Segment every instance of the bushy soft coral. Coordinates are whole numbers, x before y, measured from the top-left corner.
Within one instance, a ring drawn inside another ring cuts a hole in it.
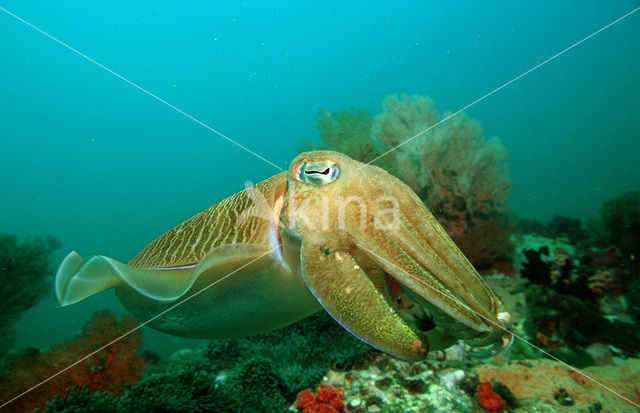
[[[339,413],[345,411],[344,398],[344,390],[328,385],[320,384],[315,395],[308,389],[303,391],[298,394],[298,398],[294,404],[297,409],[303,413]]]
[[[56,395],[46,406],[43,413],[109,413],[118,411],[118,399],[112,395],[105,392],[92,392],[86,387],[79,386],[68,389],[64,395]]]
[[[191,412],[198,413],[203,413],[211,411],[221,412],[232,412],[231,400],[215,388],[216,375],[205,370],[181,370],[174,367],[174,371],[152,374],[129,388],[119,404],[119,411],[126,413],[132,413],[146,411],[161,411],[167,413]]]
[[[240,359],[260,355],[272,361],[279,374],[285,381],[290,391],[285,395],[289,398],[294,398],[299,390],[306,387],[315,387],[321,380],[324,374],[331,367],[345,369],[360,365],[378,353],[375,349],[358,339],[342,327],[327,313],[322,311],[285,328],[252,337],[235,340],[236,344],[232,345]],[[214,355],[218,346],[229,347],[223,342],[214,342],[209,347],[209,354]],[[223,364],[228,366],[229,360],[222,357]],[[218,363],[217,358],[213,357],[211,363]]]
[[[479,123],[468,118],[462,112],[431,128],[438,122],[448,117],[447,113],[440,115],[433,107],[433,101],[427,96],[403,96],[388,96],[383,103],[383,112],[372,118],[365,112],[351,110],[339,112],[333,112],[322,109],[318,117],[318,126],[326,146],[330,149],[341,151],[354,158],[363,161],[370,161],[392,149],[397,148],[374,162],[407,183],[418,195],[440,222],[469,259],[476,267],[487,268],[495,261],[508,257],[512,251],[510,237],[514,224],[506,209],[506,198],[511,185],[506,164],[506,148],[496,139],[485,140]],[[416,138],[400,146],[412,137]]]
[[[222,386],[226,376],[222,371],[218,372],[212,365],[211,361],[202,355],[201,351],[183,350],[173,354],[147,370],[147,376],[137,383],[128,388],[119,403],[119,411],[125,413],[132,413],[144,411],[172,413],[186,412],[203,413],[207,412],[228,413],[235,412],[233,394],[225,391]]]
[[[233,389],[235,397],[235,411],[240,413],[267,412],[273,412],[284,411],[288,403],[285,395],[288,391],[287,384],[275,367],[273,361],[261,356],[254,356],[241,363],[237,371],[233,374],[229,376],[228,380],[225,384],[229,390]]]
[[[10,334],[11,327],[23,312],[34,305],[48,291],[49,285],[47,276],[51,274],[48,261],[52,252],[61,246],[60,242],[53,237],[41,238],[26,238],[20,241],[15,236],[7,234],[0,234],[0,277],[2,284],[0,291],[0,328],[3,333],[3,339],[0,343],[0,355],[9,350],[12,342]]]
[[[121,395],[125,387],[138,381],[142,376],[145,366],[145,360],[137,355],[141,345],[142,334],[140,330],[133,331],[80,363],[73,364],[115,339],[132,330],[139,324],[133,317],[125,317],[119,322],[114,314],[106,311],[96,313],[80,334],[74,339],[60,343],[47,352],[41,353],[36,351],[16,360],[0,373],[0,399],[7,400],[38,384],[42,383],[36,390],[12,402],[11,406],[18,411],[30,411],[37,407],[41,408],[56,395],[63,395],[67,389],[77,385],[84,385],[91,391],[105,391],[110,394]],[[66,371],[59,373],[70,366]]]

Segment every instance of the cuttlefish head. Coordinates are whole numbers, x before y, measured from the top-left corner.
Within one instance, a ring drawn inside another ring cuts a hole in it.
[[[399,358],[417,360],[425,358],[429,350],[445,348],[462,339],[472,346],[496,345],[501,348],[510,342],[511,336],[505,328],[510,316],[501,310],[501,303],[420,200],[407,185],[378,167],[360,163],[336,151],[304,152],[294,159],[288,171],[286,191],[280,217],[280,230],[284,253],[295,263],[299,262],[302,277],[318,301],[342,326],[367,343]]]

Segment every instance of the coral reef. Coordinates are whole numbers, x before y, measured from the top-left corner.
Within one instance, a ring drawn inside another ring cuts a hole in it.
[[[609,343],[629,355],[636,354],[640,341],[640,337],[623,311],[623,305],[617,305],[625,273],[619,266],[614,254],[610,249],[600,250],[594,247],[587,249],[576,249],[564,244],[563,248],[550,239],[524,237],[522,241],[538,248],[537,250],[522,248],[517,250],[523,257],[520,275],[530,283],[525,290],[527,308],[526,318],[522,324],[523,332],[533,341],[546,348],[549,353],[578,367],[585,367],[596,362],[585,349],[595,343]]]
[[[448,350],[445,358],[433,354],[428,361],[409,363],[382,354],[366,367],[342,371],[330,370],[323,379],[323,383],[345,389],[344,401],[347,411],[358,413],[378,412],[382,413],[436,411],[475,412],[481,411],[540,412],[562,412],[633,411],[632,406],[626,401],[597,383],[601,383],[619,393],[634,403],[640,403],[640,359],[627,359],[618,366],[592,366],[583,370],[584,374],[597,381],[591,381],[576,370],[556,361],[545,359],[528,359],[507,361],[508,357],[502,356],[490,360],[464,359],[451,363]],[[312,393],[304,392],[299,398],[311,400]],[[457,370],[449,369],[452,364],[459,366]],[[297,412],[297,408],[291,407],[288,412]]]
[[[399,98],[393,95],[387,97],[383,104],[383,112],[374,117],[372,133],[377,141],[385,143],[389,147],[398,147],[390,156],[395,158],[393,173],[405,180],[412,189],[424,199],[426,204],[433,210],[444,209],[440,212],[457,223],[461,214],[474,216],[491,214],[504,211],[506,199],[511,183],[508,177],[506,162],[506,150],[497,139],[485,140],[479,123],[470,119],[463,113],[455,116],[399,147],[406,140],[431,127],[442,118],[446,118],[449,114],[440,115],[433,107],[433,101],[425,96],[411,96],[403,95]]]
[[[551,289],[533,284],[526,289],[526,296],[530,319],[535,326],[534,333],[528,332],[546,347],[574,346],[579,345],[584,346],[590,343],[594,335],[601,330],[602,325],[607,322],[595,301],[586,301],[568,294],[563,294]]]
[[[505,364],[485,364],[474,367],[479,380],[483,382],[493,380],[497,380],[506,385],[514,394],[524,411],[535,411],[530,409],[531,404],[546,404],[554,409],[548,411],[567,412],[587,411],[590,407],[597,403],[601,404],[603,411],[614,412],[632,411],[632,406],[622,399],[597,383],[602,383],[635,403],[640,403],[640,359],[629,359],[619,366],[597,366],[585,368],[583,373],[596,381],[589,379],[578,372],[556,361],[542,359],[512,362]],[[573,406],[562,405],[561,400],[554,398],[560,389],[564,389],[574,402]]]
[[[20,241],[16,236],[0,233],[0,278],[2,282],[0,289],[0,301],[1,305],[0,318],[0,328],[3,332],[3,339],[0,345],[0,355],[7,352],[10,348],[12,343],[10,332],[12,326],[23,312],[33,306],[48,291],[49,285],[48,277],[51,273],[48,260],[52,252],[61,246],[60,242],[52,237],[41,238],[37,237],[24,239]]]
[[[640,360],[631,358],[639,356],[640,336],[631,321],[640,317],[640,287],[619,247],[607,247],[582,233],[583,228],[575,219],[556,217],[539,231],[554,238],[524,234],[514,235],[513,276],[491,273],[486,280],[506,296],[505,304],[515,316],[512,326],[514,332],[541,347],[546,353],[574,367],[544,358],[544,354],[519,339],[504,353],[490,360],[469,358],[463,344],[432,354],[426,362],[407,363],[378,352],[354,337],[323,311],[280,330],[248,338],[210,342],[206,348],[180,351],[148,368],[146,377],[138,381],[140,375],[117,381],[127,375],[106,373],[118,370],[110,359],[119,357],[120,351],[105,352],[89,373],[69,374],[66,382],[47,395],[59,394],[46,405],[46,412],[115,411],[126,413],[144,411],[181,412],[250,412],[333,413],[347,411],[358,413],[411,411],[511,412],[630,411],[629,403],[582,375],[578,368],[590,377],[617,391],[634,403],[639,402]],[[114,334],[116,329],[95,325],[83,331],[89,344],[105,331]],[[327,112],[325,122],[345,122],[348,117],[365,117],[351,109],[332,120]],[[487,219],[477,221],[487,234],[493,226]],[[476,257],[485,260],[483,246],[473,245]],[[89,353],[94,346],[77,344],[70,347]],[[42,365],[42,354],[36,352],[21,359],[32,358]],[[81,381],[83,386],[63,391]],[[72,351],[60,346],[61,355]],[[369,117],[372,131],[375,118]]]
[[[469,119],[463,112],[452,117],[425,132],[421,133],[447,117],[448,113],[440,114],[433,108],[434,102],[427,96],[391,95],[384,100],[382,113],[373,117],[366,111],[351,109],[337,112],[321,109],[317,119],[325,147],[342,152],[360,161],[371,161],[384,154],[375,164],[385,169],[405,182],[414,190],[445,228],[449,234],[473,264],[480,269],[489,269],[494,262],[507,260],[512,250],[510,236],[515,224],[506,206],[506,198],[511,185],[506,162],[507,154],[503,145],[496,139],[484,139],[479,122]],[[419,136],[400,146],[404,142],[419,134]],[[398,148],[387,154],[392,148]]]
[[[468,379],[467,374],[460,380],[455,380],[456,385],[452,385],[451,377],[448,370],[439,371],[444,365],[435,361],[410,363],[398,360],[386,355],[382,355],[365,368],[346,371],[328,371],[323,383],[345,389],[345,402],[347,411],[356,413],[373,412],[387,413],[404,412],[428,412],[432,411],[477,412],[478,404],[472,395],[460,389],[461,382]],[[454,376],[461,376],[458,372]]]
[[[635,271],[640,270],[640,191],[632,191],[624,194],[617,198],[607,202],[602,206],[601,215],[609,242],[618,247],[622,252],[626,263]]]
[[[321,311],[297,323],[279,330],[252,337],[232,341],[237,355],[236,360],[260,355],[272,361],[279,374],[285,381],[290,389],[287,398],[293,399],[301,389],[316,387],[323,375],[330,367],[345,368],[363,364],[367,360],[371,359],[378,351],[373,349],[368,345],[355,337],[343,328],[325,312]],[[219,354],[218,345],[223,346],[226,350],[230,344],[213,342],[209,347],[207,353],[210,358],[214,358],[214,354]]]
[[[77,385],[84,385],[89,392],[103,391],[115,395],[121,395],[126,387],[138,381],[142,376],[146,365],[145,360],[137,355],[141,345],[142,334],[139,329],[111,344],[101,351],[77,364],[73,364],[118,337],[129,332],[138,325],[133,317],[125,317],[119,322],[115,315],[105,310],[95,314],[79,335],[74,339],[60,343],[48,351],[42,353],[36,350],[25,353],[3,369],[0,373],[0,400],[7,401],[34,386],[42,383],[38,388],[27,395],[12,402],[11,407],[16,411],[30,411],[36,408],[41,408],[56,395],[64,395],[67,389]],[[84,395],[78,396],[71,392],[77,400],[84,399]],[[70,365],[74,365],[62,373],[56,374]]]
[[[594,234],[587,228],[583,226],[581,221],[578,219],[560,215],[554,215],[550,221],[543,223],[537,220],[523,219],[518,219],[517,228],[518,232],[525,234],[528,233],[534,233],[540,236],[557,240],[576,245],[584,245],[593,242],[593,238]]]
[[[541,353],[518,339],[506,353],[489,360],[469,358],[462,345],[431,354],[427,362],[407,363],[373,350],[343,329],[323,311],[289,327],[254,337],[212,342],[205,349],[181,351],[149,368],[145,378],[127,388],[122,396],[90,392],[86,387],[53,400],[47,407],[49,413],[82,411],[83,403],[109,407],[116,403],[115,411],[128,413],[138,411],[193,412],[327,412],[346,411],[358,413],[411,411],[445,411],[468,412],[488,411],[539,412],[600,411],[630,411],[626,402],[559,362],[544,359]],[[584,372],[636,402],[640,372],[640,360],[625,357],[636,354],[640,346],[635,329],[624,322],[624,306],[616,307],[617,300],[605,306],[606,301],[617,297],[618,289],[604,289],[600,295],[595,292],[592,278],[601,271],[619,268],[619,257],[610,249],[584,249],[543,237],[517,236],[516,273],[511,277],[491,275],[486,278],[490,284],[500,283],[505,294],[521,301],[522,315],[512,327],[520,336],[547,346],[546,351],[578,368],[586,367]],[[527,297],[526,309],[522,297]]]
[[[325,312],[321,312],[302,321],[279,330],[252,337],[223,341],[212,341],[206,348],[198,350],[183,350],[149,368],[145,378],[129,387],[117,401],[119,411],[125,412],[152,411],[175,412],[191,411],[196,412],[269,412],[284,411],[294,401],[301,390],[316,387],[330,368],[349,368],[363,364],[379,352],[356,338],[340,326]],[[57,399],[56,406],[64,406],[64,400]],[[327,393],[321,392],[315,399],[322,399]]]

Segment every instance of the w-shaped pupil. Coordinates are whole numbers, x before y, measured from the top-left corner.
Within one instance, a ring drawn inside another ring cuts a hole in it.
[[[326,170],[320,171],[312,171],[314,170],[308,171],[310,170],[305,171],[306,173],[311,174],[317,174],[328,175],[329,173],[329,168],[324,169]]]

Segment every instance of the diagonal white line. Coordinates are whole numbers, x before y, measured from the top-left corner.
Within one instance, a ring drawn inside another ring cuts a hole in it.
[[[140,324],[136,327],[129,331],[114,339],[108,343],[66,367],[39,383],[0,405],[0,409],[1,409],[14,401],[30,392],[73,367],[115,343],[130,334],[134,332],[187,301],[220,282],[253,263],[269,254],[279,248],[280,244],[277,245],[277,246],[238,268],[207,286],[199,290],[190,296],[180,301],[148,320]]]
[[[519,339],[525,343],[560,363],[584,377],[623,399],[629,403],[639,408],[640,408],[640,404],[636,403],[602,383],[589,376],[581,371],[549,353],[543,349],[537,346],[516,333],[512,332],[503,326],[499,324],[469,307],[472,312],[484,319],[488,322]],[[385,262],[411,277],[416,281],[427,287],[431,288],[439,294],[441,293],[434,287],[412,274],[405,271],[386,259],[382,257],[358,243],[359,247],[367,251],[379,259]]]
[[[32,28],[61,45],[103,69],[167,106],[209,130],[267,163],[282,171],[282,168],[258,154],[220,132],[180,109],[126,78],[65,43],[36,26],[23,19],[4,8],[0,6],[0,10],[1,10],[18,20]]]
[[[448,120],[463,111],[476,104],[530,73],[584,42],[594,36],[636,12],[640,10],[640,6],[596,31],[570,46],[559,52],[509,81],[505,83],[488,93],[472,102],[446,117],[431,126],[380,155],[366,163],[370,164],[383,157],[409,142]],[[364,165],[359,168],[360,170]]]

